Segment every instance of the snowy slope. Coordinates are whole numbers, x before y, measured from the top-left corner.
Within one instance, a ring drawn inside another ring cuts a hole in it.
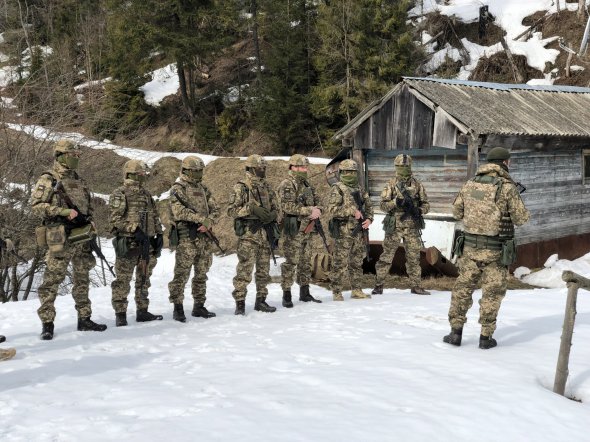
[[[291,311],[280,307],[280,286],[271,284],[269,303],[279,307],[275,314],[252,313],[254,287],[249,287],[246,317],[234,317],[231,291],[237,256],[215,257],[209,283],[209,305],[219,316],[209,320],[191,318],[185,325],[172,320],[167,290],[174,257],[167,250],[156,267],[151,292],[151,311],[164,314],[165,321],[115,328],[109,288],[93,288],[91,294],[95,319],[109,324],[105,333],[75,332],[75,313],[71,296],[57,298],[56,338],[50,342],[39,341],[40,324],[36,316],[37,300],[4,304],[0,310],[0,331],[19,352],[14,360],[0,363],[0,441],[160,441],[225,440],[330,441],[589,441],[590,361],[590,299],[584,291],[580,295],[567,393],[585,401],[581,404],[551,393],[566,295],[564,289],[510,290],[500,311],[497,348],[486,352],[478,349],[477,307],[471,309],[462,348],[454,348],[440,342],[448,330],[447,315],[450,293],[437,291],[430,297],[411,296],[408,292],[392,289],[370,300],[350,300],[348,291],[344,303],[333,303],[329,292],[314,285],[313,290],[325,303],[302,306],[300,302]],[[191,299],[185,299],[185,309],[191,309]],[[136,311],[131,302],[130,316]]]

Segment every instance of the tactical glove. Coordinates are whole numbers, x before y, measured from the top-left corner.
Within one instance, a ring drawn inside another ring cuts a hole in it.
[[[270,211],[264,207],[253,204],[250,209],[251,209],[252,214],[258,218],[264,223],[266,223],[264,220],[268,218],[270,215]]]
[[[399,208],[403,208],[404,206],[404,200],[405,199],[397,197],[395,201],[397,207]]]

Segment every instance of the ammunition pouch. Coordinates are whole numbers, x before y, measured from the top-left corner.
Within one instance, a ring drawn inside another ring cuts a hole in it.
[[[396,220],[395,215],[391,214],[387,214],[383,220],[383,228],[384,232],[386,235],[390,235],[394,233],[395,232],[396,224]]]
[[[170,248],[177,247],[179,243],[179,234],[176,225],[171,225],[168,234],[169,244]]]
[[[240,218],[236,218],[235,220],[234,218],[234,231],[236,235],[236,236],[240,237],[244,235],[246,231],[246,224],[244,219]]]
[[[50,252],[54,253],[58,253],[63,251],[65,246],[66,241],[66,237],[65,226],[62,224],[58,224],[56,225],[46,226],[46,243],[48,248]]]
[[[47,247],[47,227],[43,225],[42,226],[38,226],[35,230],[36,243],[39,248],[43,249]]]
[[[138,257],[140,252],[139,247],[134,247],[130,244],[131,238],[123,236],[116,236],[112,241],[115,252],[117,258],[127,258]]]
[[[329,233],[332,238],[337,239],[341,237],[341,230],[342,226],[346,221],[346,220],[338,218],[333,218],[329,220],[328,228],[329,232]]]
[[[461,257],[463,254],[464,245],[465,241],[465,234],[464,232],[460,230],[456,230],[455,233],[452,249],[452,256]]]
[[[259,219],[239,218],[234,219],[234,229],[236,236],[240,237],[244,235],[248,230],[254,234],[258,232],[262,227],[263,225]],[[272,224],[274,225],[277,233],[276,237],[279,238],[280,234],[277,223],[273,222]]]
[[[478,235],[464,232],[464,245],[467,246],[478,249],[486,249],[491,250],[498,251],[502,250],[503,245],[503,241],[497,236]]]
[[[515,240],[511,240],[507,240],[503,242],[501,252],[501,264],[505,266],[513,265],[517,258],[516,245]]]
[[[329,281],[329,276],[332,266],[332,257],[329,253],[319,252],[314,252],[311,257],[312,272],[311,276],[314,280],[321,281]]]
[[[73,245],[89,241],[93,239],[96,234],[92,225],[93,224],[87,224],[82,226],[73,228],[70,230],[67,238],[69,244]]]
[[[297,216],[290,215],[286,215],[283,220],[282,225],[282,230],[285,236],[292,237],[296,236],[298,234],[300,227],[300,222]]]

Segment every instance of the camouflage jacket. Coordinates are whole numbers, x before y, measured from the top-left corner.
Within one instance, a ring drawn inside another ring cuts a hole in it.
[[[416,207],[418,207],[423,215],[427,214],[430,210],[430,206],[424,187],[416,178],[412,177],[406,180],[395,177],[388,181],[381,193],[381,200],[380,207],[383,212],[391,215],[395,215],[396,219],[396,226],[404,228],[415,228],[416,226],[411,217],[407,217],[403,220],[400,219],[404,214],[403,209],[399,208],[396,203],[397,198],[403,199],[403,195],[401,189],[405,188],[412,199]]]
[[[86,184],[78,175],[75,171],[67,168],[56,162],[55,162],[52,170],[46,172],[41,175],[36,184],[31,196],[30,203],[34,214],[42,219],[44,223],[66,223],[67,217],[62,215],[69,208],[60,195],[54,191],[54,187],[59,180],[62,184],[66,194],[83,215],[87,215],[92,220],[93,208],[90,192]]]
[[[297,216],[300,223],[300,230],[304,230],[309,222],[309,218],[312,212],[313,206],[318,207],[320,202],[314,188],[310,186],[307,180],[303,180],[296,177],[290,172],[288,177],[280,183],[277,191],[282,217],[289,216]]]
[[[365,214],[367,219],[373,220],[374,216],[373,209],[368,193],[358,188],[348,187],[340,181],[331,186],[329,197],[329,203],[326,211],[334,218],[342,219],[346,221],[346,227],[352,231],[359,222],[353,217],[358,207],[353,196],[353,192],[360,192],[362,203],[361,209]]]
[[[202,224],[205,218],[215,222],[219,219],[220,213],[220,208],[207,187],[203,184],[194,182],[183,175],[172,185],[171,192],[170,203],[173,222],[183,221]],[[182,199],[188,203],[195,211],[188,208],[172,195],[172,191],[178,193]]]
[[[519,226],[527,222],[530,215],[524,204],[515,184],[508,173],[499,165],[488,163],[479,167],[476,173],[476,178],[465,183],[453,203],[453,217],[464,222],[466,232],[479,235],[496,236],[500,229],[500,221],[503,214],[508,214],[513,225]],[[479,185],[476,180],[478,176],[486,176],[499,184],[487,184],[487,187]]]
[[[229,204],[227,211],[228,215],[234,218],[257,219],[253,214],[251,210],[251,203],[263,206],[272,211],[278,212],[279,207],[275,193],[270,186],[265,180],[254,177],[247,171],[245,180],[238,183],[234,186],[233,191],[230,197]]]
[[[109,221],[111,231],[114,235],[131,237],[133,234],[142,223],[142,212],[146,212],[145,223],[142,230],[149,236],[152,237],[157,234],[162,234],[162,228],[156,205],[150,193],[136,181],[129,179],[125,179],[123,186],[118,187],[111,195],[109,201],[110,214]]]

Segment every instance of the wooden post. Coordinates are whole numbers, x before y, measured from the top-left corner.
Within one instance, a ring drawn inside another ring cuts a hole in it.
[[[467,163],[467,179],[473,178],[478,167],[478,162],[479,154],[478,149],[481,143],[479,138],[475,138],[474,136],[470,136],[468,142]]]
[[[513,73],[516,82],[519,83],[524,83],[524,79],[513,59],[512,54],[504,37],[502,37],[501,42],[501,43],[506,54]]]

